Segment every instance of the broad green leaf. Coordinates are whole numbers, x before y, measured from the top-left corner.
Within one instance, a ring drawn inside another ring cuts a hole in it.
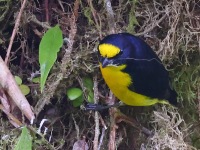
[[[30,88],[26,85],[23,84],[19,85],[19,86],[21,90],[24,95],[28,95],[30,92]]]
[[[75,107],[79,107],[83,102],[83,95],[81,95],[81,96],[72,101],[73,106]]]
[[[25,127],[23,127],[22,132],[18,140],[17,144],[14,149],[15,150],[32,150],[32,138],[27,128]]]
[[[39,48],[39,59],[41,75],[40,85],[41,91],[42,92],[47,78],[50,71],[50,70],[55,62],[57,58],[57,54],[61,47],[63,43],[63,39],[62,32],[57,24],[56,26],[48,30],[44,35],[40,43]]]
[[[17,84],[17,85],[21,85],[22,83],[22,79],[18,76],[14,76],[15,80]]]
[[[37,78],[33,78],[32,81],[34,83],[40,83],[40,77],[35,77]]]
[[[67,90],[67,94],[68,98],[72,101],[82,96],[83,93],[81,89],[77,88],[71,88]]]

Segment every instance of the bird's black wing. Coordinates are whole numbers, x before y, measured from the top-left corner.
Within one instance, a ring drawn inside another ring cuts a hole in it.
[[[132,44],[134,45],[132,53],[130,54],[130,58],[128,59],[126,63],[128,64],[126,69],[123,71],[130,73],[132,78],[132,83],[129,88],[134,91],[140,94],[142,94],[152,98],[164,99],[168,100],[171,104],[176,104],[176,97],[177,95],[175,91],[171,89],[170,85],[170,81],[167,70],[165,68],[160,60],[153,50],[143,41],[138,38],[137,41],[131,40],[131,42],[135,42]]]
[[[157,98],[162,99],[164,94],[165,90],[168,89],[169,83],[168,75],[167,74],[160,65],[156,64],[158,62],[150,62],[142,60],[135,60],[133,61],[129,61],[126,69],[125,70],[125,71],[130,73],[131,75],[133,84],[129,87],[131,89],[138,93],[154,98]]]

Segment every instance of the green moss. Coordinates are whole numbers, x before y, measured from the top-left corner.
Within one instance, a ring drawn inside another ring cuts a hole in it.
[[[92,15],[91,8],[89,7],[85,7],[83,11],[84,12],[84,16],[87,18],[89,25],[93,25],[94,23],[94,21],[92,19]]]
[[[179,71],[177,71],[177,75],[175,79],[174,78],[175,82],[176,88],[178,92],[180,102],[184,104],[193,105],[197,104],[196,103],[195,101],[197,98],[197,89],[200,82],[199,74],[200,72],[200,65],[198,64],[188,66],[186,65],[181,66]]]
[[[136,1],[133,1],[132,4],[131,9],[129,13],[129,20],[128,25],[126,31],[127,29],[127,32],[131,33],[135,33],[135,26],[138,25],[139,25],[139,24],[135,15],[135,6],[136,8],[135,4],[136,6]]]

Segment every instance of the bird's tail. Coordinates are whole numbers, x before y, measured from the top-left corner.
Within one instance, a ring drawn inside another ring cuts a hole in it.
[[[170,95],[168,99],[169,103],[175,106],[177,106],[178,102],[177,104],[177,94],[175,90],[170,89]]]

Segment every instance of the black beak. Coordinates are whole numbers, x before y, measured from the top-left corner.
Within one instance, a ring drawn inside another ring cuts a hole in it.
[[[106,58],[104,58],[102,62],[102,66],[103,68],[109,65],[110,64],[112,64],[112,60],[110,60]]]

